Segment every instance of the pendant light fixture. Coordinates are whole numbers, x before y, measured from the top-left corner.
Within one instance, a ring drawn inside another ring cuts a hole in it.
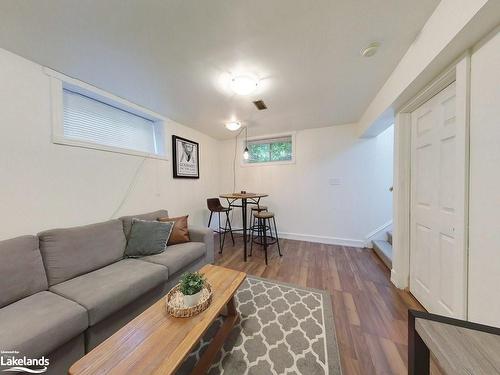
[[[247,128],[245,125],[245,148],[243,154],[243,156],[244,160],[248,160],[249,158],[248,142],[247,135]]]

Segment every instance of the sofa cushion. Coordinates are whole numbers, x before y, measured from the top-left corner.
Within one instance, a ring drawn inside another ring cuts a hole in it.
[[[5,350],[18,350],[22,355],[38,357],[49,353],[86,330],[88,323],[87,312],[83,307],[74,302],[48,291],[43,291],[20,300],[0,309],[0,349]]]
[[[40,247],[48,278],[49,285],[54,285],[105,266],[123,258],[126,242],[122,227],[121,220],[112,220],[105,222],[70,228],[49,230],[39,233]]]
[[[183,243],[190,241],[188,225],[188,215],[183,216],[171,218],[165,217],[159,217],[157,221],[164,222],[173,222],[174,226],[170,237],[168,241],[168,246]]]
[[[0,307],[4,306],[28,296],[47,289],[47,279],[44,268],[41,255],[38,248],[38,238],[34,236],[23,236],[3,241],[0,241]]]
[[[142,220],[156,221],[160,217],[168,217],[168,210],[160,210],[156,211],[147,213],[134,215],[124,216],[120,218],[123,224],[123,232],[128,240],[130,233],[132,225],[132,221],[134,218]]]
[[[51,287],[51,291],[78,303],[88,310],[89,324],[92,326],[132,302],[146,292],[163,283],[168,279],[168,270],[163,266],[134,259],[125,259],[100,269]]]
[[[146,221],[145,220],[133,219],[133,223],[130,235],[125,252],[125,255],[129,257],[140,257],[150,255],[158,254],[164,251],[167,247],[167,243],[171,234],[174,223],[172,222]]]
[[[203,227],[195,227],[191,225],[189,228],[189,232],[190,240],[194,242],[201,242],[205,243],[206,247],[206,255],[205,259],[206,263],[214,263],[215,254],[214,243],[214,233],[211,228]]]
[[[169,275],[173,275],[206,254],[206,247],[205,243],[199,242],[190,242],[186,243],[169,246],[163,253],[155,255],[143,257],[141,260],[166,266],[168,269]]]

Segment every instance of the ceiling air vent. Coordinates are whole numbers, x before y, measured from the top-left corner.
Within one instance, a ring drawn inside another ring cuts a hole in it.
[[[259,110],[263,110],[267,109],[267,107],[265,103],[264,104],[263,100],[256,100],[258,101],[254,101],[253,103],[256,107]]]

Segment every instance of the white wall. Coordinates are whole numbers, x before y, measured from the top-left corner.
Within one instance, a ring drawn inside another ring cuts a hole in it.
[[[0,240],[19,235],[34,233],[49,228],[82,225],[128,214],[166,208],[174,215],[188,213],[192,224],[204,225],[208,217],[205,199],[233,189],[232,164],[234,153],[234,141],[219,141],[172,121],[166,124],[166,141],[167,156],[171,151],[171,134],[175,134],[200,142],[201,178],[197,180],[172,179],[171,162],[82,148],[56,145],[51,142],[51,108],[49,79],[41,66],[4,50],[0,50],[0,166],[0,210],[4,218],[0,227]],[[260,191],[271,194],[265,201],[277,214],[279,229],[292,237],[306,240],[362,246],[367,235],[392,219],[392,196],[388,189],[392,184],[392,161],[393,135],[391,130],[374,139],[357,139],[355,124],[296,132],[296,163],[291,165],[244,167],[237,163],[237,190]],[[329,185],[330,178],[341,178],[341,185]],[[115,213],[123,200],[123,206]]]
[[[218,168],[214,162],[217,158],[217,141],[192,129],[173,122],[166,123],[166,154],[171,155],[171,133],[200,142],[201,179],[197,180],[172,179],[172,162],[152,159],[145,160],[134,182],[134,177],[143,159],[138,157],[87,149],[51,144],[51,110],[49,80],[39,65],[0,49],[0,210],[3,218],[0,227],[0,240],[18,235],[35,233],[47,228],[72,226],[106,220],[111,217],[127,193],[128,187],[133,183],[130,193],[123,206],[114,216],[166,208],[174,215],[189,213],[191,224],[204,224],[207,217],[205,210],[205,199],[218,193]]]
[[[392,185],[393,161],[393,132],[392,128],[375,138],[369,139],[358,139],[355,124],[350,124],[296,132],[296,164],[265,166],[242,166],[237,158],[236,173],[236,191],[245,190],[251,192],[269,193],[269,197],[263,200],[277,216],[278,230],[288,237],[321,242],[363,246],[366,236],[371,232],[392,220],[392,195],[388,190]],[[221,150],[222,186],[223,191],[232,191],[233,181],[234,140],[222,142]],[[342,185],[330,185],[329,180],[333,178],[339,178]],[[241,215],[235,214],[235,220]]]
[[[417,37],[390,76],[369,105],[359,121],[358,128],[359,134],[365,136],[377,135],[380,129],[385,129],[389,123],[386,118],[391,118],[393,106],[397,107],[410,99],[464,51],[475,43],[495,26],[500,20],[500,2],[496,0],[441,0]]]
[[[470,199],[469,218],[470,222],[469,253],[469,320],[476,321],[492,325],[500,326],[500,156],[500,34],[498,30],[491,39],[472,54],[471,65],[470,160]]]

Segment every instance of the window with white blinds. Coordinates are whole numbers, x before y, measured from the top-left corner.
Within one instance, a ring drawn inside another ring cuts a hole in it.
[[[105,146],[107,150],[111,149],[128,150],[153,155],[162,155],[161,139],[158,125],[155,121],[112,105],[71,90],[63,88],[63,132],[64,138],[88,144]]]

